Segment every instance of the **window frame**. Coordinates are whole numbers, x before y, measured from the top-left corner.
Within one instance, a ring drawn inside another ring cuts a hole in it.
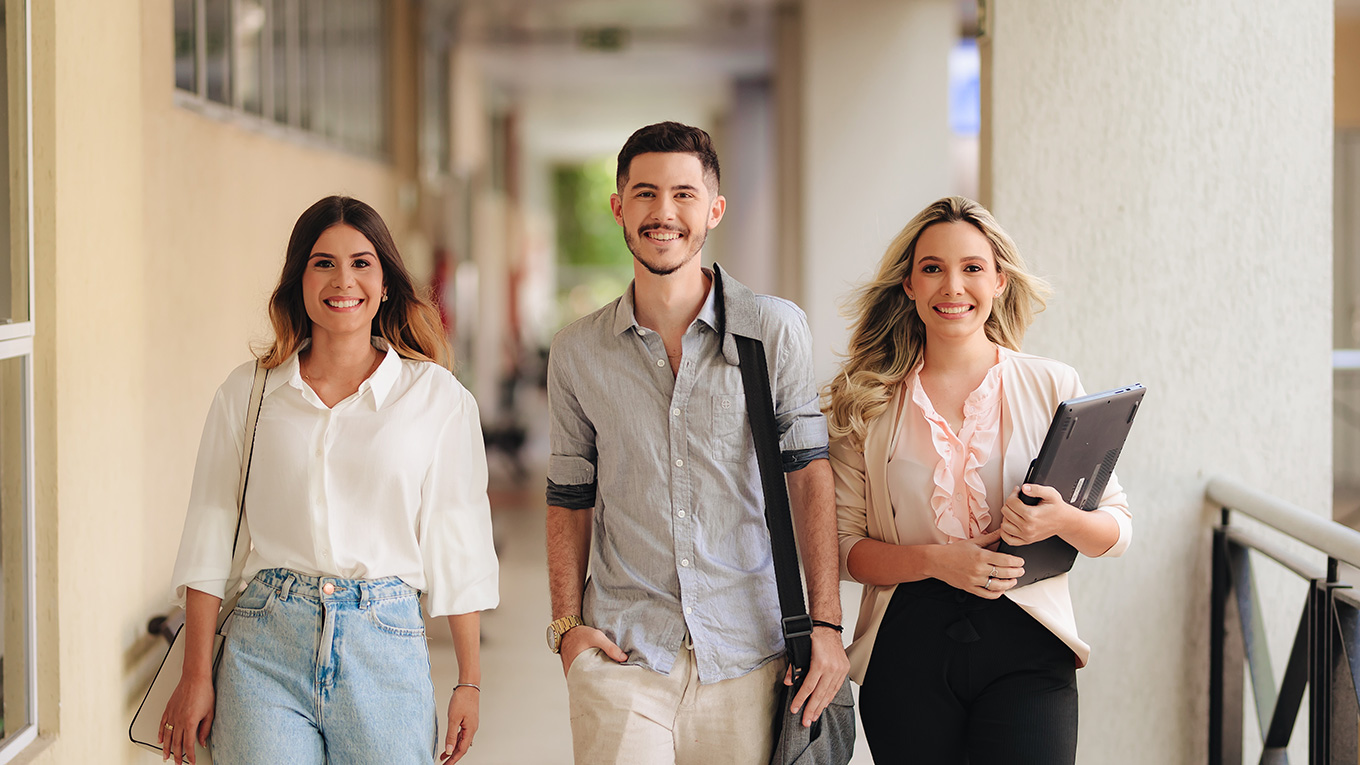
[[[24,116],[23,126],[25,177],[25,243],[23,255],[27,260],[26,274],[28,301],[27,320],[0,326],[0,361],[16,359],[22,364],[21,381],[21,439],[23,454],[21,502],[22,528],[22,577],[24,637],[26,719],[24,725],[0,743],[0,765],[10,762],[25,752],[37,739],[40,723],[38,711],[38,657],[36,592],[36,462],[34,448],[34,339],[37,309],[35,298],[34,260],[32,46],[32,21],[31,0],[16,0],[22,4],[24,77],[22,81]]]
[[[246,110],[232,81],[239,75],[234,45],[228,45],[226,88],[228,104],[208,97],[206,0],[190,0],[193,16],[192,53],[195,64],[195,90],[182,89],[174,76],[173,102],[180,107],[313,148],[334,150],[376,161],[391,161],[391,127],[383,118],[376,119],[376,134],[364,141],[367,124],[348,124],[358,112],[384,115],[389,92],[388,61],[391,51],[384,3],[379,0],[353,0],[336,10],[323,0],[261,0],[267,18],[262,30],[259,63],[260,114]],[[362,16],[359,9],[364,2],[371,3],[374,23],[371,76],[354,78],[360,87],[346,90],[342,99],[326,91],[326,80],[337,62],[351,72],[366,68],[365,64],[348,61],[340,44],[330,44],[346,31],[332,28],[331,17]],[[228,30],[234,30],[242,0],[228,0]],[[280,57],[272,48],[275,26],[282,23],[285,49]],[[319,61],[308,61],[309,46],[320,45]],[[276,119],[281,102],[287,121]],[[282,88],[277,80],[277,68],[283,68]],[[322,9],[319,19],[311,19],[314,9]],[[353,108],[365,102],[372,104],[368,109]],[[372,80],[370,89],[362,84]]]

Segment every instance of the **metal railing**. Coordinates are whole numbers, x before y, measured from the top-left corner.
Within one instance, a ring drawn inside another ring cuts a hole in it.
[[[1220,477],[1210,480],[1206,492],[1208,499],[1222,508],[1221,524],[1214,530],[1211,617],[1209,765],[1240,765],[1243,759],[1244,663],[1248,670],[1263,747],[1260,763],[1288,763],[1286,749],[1306,695],[1309,712],[1309,765],[1357,764],[1360,733],[1360,607],[1360,598],[1339,580],[1339,563],[1360,566],[1360,532],[1322,518],[1286,502]],[[1265,635],[1265,623],[1252,569],[1252,552],[1270,558],[1308,582],[1306,600],[1281,682],[1277,687]],[[1247,515],[1328,556],[1325,569],[1272,541],[1230,524],[1233,512]]]

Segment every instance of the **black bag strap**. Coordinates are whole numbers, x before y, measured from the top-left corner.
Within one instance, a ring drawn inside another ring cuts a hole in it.
[[[777,431],[768,367],[762,341],[734,333],[750,425],[752,432],[765,502],[765,517],[771,538],[772,554],[782,619],[781,624],[796,689],[810,666],[812,623],[804,599],[789,499],[778,446]],[[718,317],[720,342],[724,341],[726,328],[721,269],[714,266],[715,309]]]

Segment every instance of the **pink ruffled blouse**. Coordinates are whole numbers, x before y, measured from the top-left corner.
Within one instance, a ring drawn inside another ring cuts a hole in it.
[[[936,411],[919,381],[919,366],[904,380],[900,394],[910,398],[910,405],[903,407],[887,469],[887,481],[901,544],[938,543],[984,535],[1000,525],[1000,515],[991,511],[1004,500],[1001,453],[1003,413],[1002,356],[965,401],[963,425],[956,434],[944,417]],[[911,518],[905,509],[929,507],[933,517],[932,538],[921,538],[925,526],[920,518]]]

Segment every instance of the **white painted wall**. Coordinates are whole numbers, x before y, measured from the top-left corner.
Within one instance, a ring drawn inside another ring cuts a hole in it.
[[[817,379],[828,379],[848,339],[847,324],[838,311],[845,294],[872,272],[892,237],[923,207],[952,190],[948,120],[948,55],[957,37],[956,8],[952,0],[806,0],[803,11],[803,220],[780,223],[803,226],[803,293],[799,302],[808,314],[814,340]]]
[[[1207,749],[1208,603],[1211,522],[1216,513],[1203,502],[1205,477],[1222,473],[1330,517],[1331,444],[1332,5],[1330,1],[1221,0],[1071,3],[1067,0],[992,0],[991,118],[992,206],[1037,271],[1052,278],[1058,295],[1032,331],[1025,347],[1075,364],[1091,391],[1141,379],[1150,390],[1119,469],[1135,515],[1135,542],[1122,560],[1080,562],[1073,579],[1079,625],[1094,649],[1091,665],[1079,674],[1082,696],[1080,761],[1105,764],[1203,762]],[[1304,594],[1285,580],[1267,579],[1277,666],[1283,665],[1279,634],[1292,632]]]

